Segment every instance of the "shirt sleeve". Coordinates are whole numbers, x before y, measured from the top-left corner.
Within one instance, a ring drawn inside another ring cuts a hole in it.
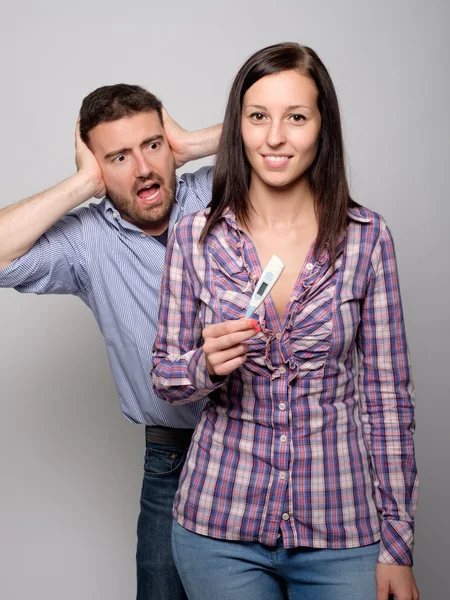
[[[195,296],[192,281],[179,242],[179,228],[175,226],[168,243],[160,300],[158,332],[154,343],[152,380],[155,393],[164,400],[173,404],[183,404],[201,400],[224,383],[227,378],[221,378],[216,382],[212,382],[207,371],[205,355],[202,349],[202,332],[203,326],[200,320],[198,309],[198,302]]]
[[[393,240],[388,229],[385,225],[372,258],[372,269],[362,310],[358,341],[360,403],[365,438],[371,456],[376,505],[381,519],[381,540],[379,562],[385,564],[412,565],[414,526],[414,516],[418,495],[418,481],[414,453],[413,435],[415,427],[414,415],[413,388],[410,370]]]
[[[188,196],[186,200],[187,204],[187,213],[205,209],[211,200],[212,192],[213,176],[214,170],[212,166],[205,166],[193,173],[184,173],[180,178],[193,193]]]
[[[83,295],[87,279],[86,272],[86,255],[83,231],[81,222],[78,216],[74,213],[65,216],[37,240],[31,249],[21,257],[17,258],[5,268],[0,271],[0,287],[11,287],[22,293],[28,293],[45,294],[49,293]]]

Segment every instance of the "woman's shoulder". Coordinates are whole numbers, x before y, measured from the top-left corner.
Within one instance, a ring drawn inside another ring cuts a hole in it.
[[[358,238],[365,240],[366,244],[371,245],[375,245],[383,239],[391,239],[391,233],[384,217],[378,213],[356,202],[352,201],[347,212],[349,218],[348,223],[349,231],[354,230]],[[361,228],[364,229],[364,234],[360,231]]]
[[[346,239],[347,251],[351,254],[360,256],[365,255],[367,265],[378,262],[383,255],[389,255],[394,252],[394,241],[390,229],[383,216],[372,210],[353,202],[348,211],[348,215],[349,219]]]
[[[348,215],[350,219],[358,222],[370,224],[371,223],[376,226],[379,226],[383,223],[385,223],[384,217],[380,214],[352,200],[348,209]]]
[[[209,212],[209,208],[190,213],[182,217],[175,226],[174,230],[176,231],[177,239],[189,240],[191,242],[198,242],[206,222]]]

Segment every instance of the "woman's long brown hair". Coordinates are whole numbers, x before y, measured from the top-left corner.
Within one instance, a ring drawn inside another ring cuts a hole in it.
[[[287,70],[295,70],[314,81],[318,92],[318,106],[321,116],[321,129],[316,157],[308,172],[310,187],[314,197],[318,226],[318,233],[315,245],[315,253],[318,257],[324,248],[328,249],[332,262],[335,257],[338,242],[347,225],[347,211],[351,201],[346,174],[340,114],[336,92],[328,72],[317,54],[310,48],[294,43],[283,43],[264,48],[249,58],[238,72],[232,86],[227,106],[216,160],[210,211],[200,241],[205,241],[207,236],[227,207],[231,208],[239,222],[247,223],[249,215],[249,201],[248,197],[251,169],[245,154],[241,131],[241,118],[243,98],[247,90],[262,77]]]

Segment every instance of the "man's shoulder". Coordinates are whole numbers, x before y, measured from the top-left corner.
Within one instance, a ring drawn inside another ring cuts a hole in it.
[[[212,193],[213,173],[213,167],[209,166],[201,167],[198,171],[191,173],[185,173],[177,178],[177,184],[176,193],[177,201],[182,207],[185,212],[193,212],[205,208],[210,202]]]
[[[69,212],[66,216],[74,217],[82,222],[85,221],[96,221],[103,220],[107,209],[107,204],[108,200],[105,196],[100,202],[89,202],[89,204],[84,205],[80,207],[76,208]]]
[[[177,180],[180,184],[184,184],[189,187],[196,187],[204,185],[208,185],[212,180],[213,174],[213,168],[210,164],[209,166],[204,166],[193,172],[188,172],[184,173],[180,176],[177,176]]]
[[[100,231],[105,230],[108,223],[107,212],[107,198],[99,202],[92,202],[72,210],[62,217],[52,226],[51,230],[67,235],[79,233],[83,235],[88,232],[92,233],[96,231]]]

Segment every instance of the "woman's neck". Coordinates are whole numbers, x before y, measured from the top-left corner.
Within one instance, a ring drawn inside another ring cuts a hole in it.
[[[273,186],[269,186],[257,177],[253,176],[250,184],[249,193],[250,208],[249,213],[249,224],[250,229],[254,227],[258,229],[262,227],[280,229],[301,225],[308,221],[316,219],[314,198],[306,177],[299,180],[292,185],[282,188],[277,188]]]

